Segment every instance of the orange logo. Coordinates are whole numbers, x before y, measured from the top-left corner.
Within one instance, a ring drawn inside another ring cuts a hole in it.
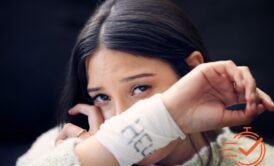
[[[235,165],[240,166],[255,166],[259,164],[263,160],[266,151],[265,144],[262,140],[264,139],[254,132],[248,131],[252,128],[250,127],[243,127],[244,131],[234,136],[232,141],[228,141],[224,142],[225,147],[218,149],[224,154],[222,155],[226,158],[235,158]],[[256,141],[252,144],[247,149],[242,147],[239,144],[239,140],[240,142],[243,137],[248,137]],[[254,152],[259,150],[260,151],[256,157],[252,156],[252,158],[250,157],[251,155],[249,154],[256,153]],[[245,160],[249,158],[248,162]]]

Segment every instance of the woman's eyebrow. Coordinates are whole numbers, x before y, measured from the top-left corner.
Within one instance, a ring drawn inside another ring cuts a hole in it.
[[[154,73],[142,73],[138,74],[124,78],[120,80],[120,82],[124,82],[131,81],[135,79],[146,77],[151,77],[157,75]]]
[[[89,88],[87,89],[88,93],[89,93],[101,90],[104,88],[101,87],[96,87],[92,88]]]
[[[140,78],[147,77],[151,77],[157,75],[154,73],[142,73],[134,75],[121,79],[120,82],[125,82],[134,80]],[[102,90],[104,88],[100,87],[91,87],[93,88],[88,88],[88,93],[89,93]]]

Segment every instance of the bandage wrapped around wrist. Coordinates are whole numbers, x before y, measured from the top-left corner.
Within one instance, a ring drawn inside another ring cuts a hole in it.
[[[99,142],[112,153],[119,163],[121,165],[131,165],[138,162],[147,156],[151,154],[157,150],[165,146],[170,142],[180,137],[185,140],[185,135],[177,125],[167,110],[163,102],[160,94],[155,94],[155,95],[145,100],[141,100],[137,102],[127,110],[119,115],[107,120],[100,126],[100,130],[95,135]]]

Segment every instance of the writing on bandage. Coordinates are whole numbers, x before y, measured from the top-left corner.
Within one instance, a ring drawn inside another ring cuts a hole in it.
[[[147,156],[153,153],[157,150],[165,146],[170,142],[180,137],[184,140],[185,136],[170,115],[162,101],[161,94],[157,94],[147,99],[138,101],[132,106],[124,112],[119,115],[105,121],[100,127],[100,129],[95,135],[99,142],[112,153],[119,163],[121,165],[131,165],[141,160]]]
[[[136,125],[139,121],[140,123],[140,119],[137,119],[133,124],[126,127],[122,130],[122,134],[125,135],[127,136],[125,137],[132,137],[128,143],[128,145],[133,145],[133,146],[138,153],[140,152],[144,157],[149,155],[153,153],[156,150],[154,149],[153,148],[153,143],[152,139],[149,135],[148,133],[144,132],[144,129],[138,129],[137,125]]]

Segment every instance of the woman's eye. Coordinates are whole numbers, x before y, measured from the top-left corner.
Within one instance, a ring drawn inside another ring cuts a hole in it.
[[[145,91],[151,87],[152,86],[146,85],[138,85],[140,86],[136,86],[133,88],[131,93],[133,94],[131,95],[136,95],[141,93]]]
[[[94,103],[101,103],[106,101],[109,100],[109,96],[103,94],[99,94],[94,97],[92,97]]]

